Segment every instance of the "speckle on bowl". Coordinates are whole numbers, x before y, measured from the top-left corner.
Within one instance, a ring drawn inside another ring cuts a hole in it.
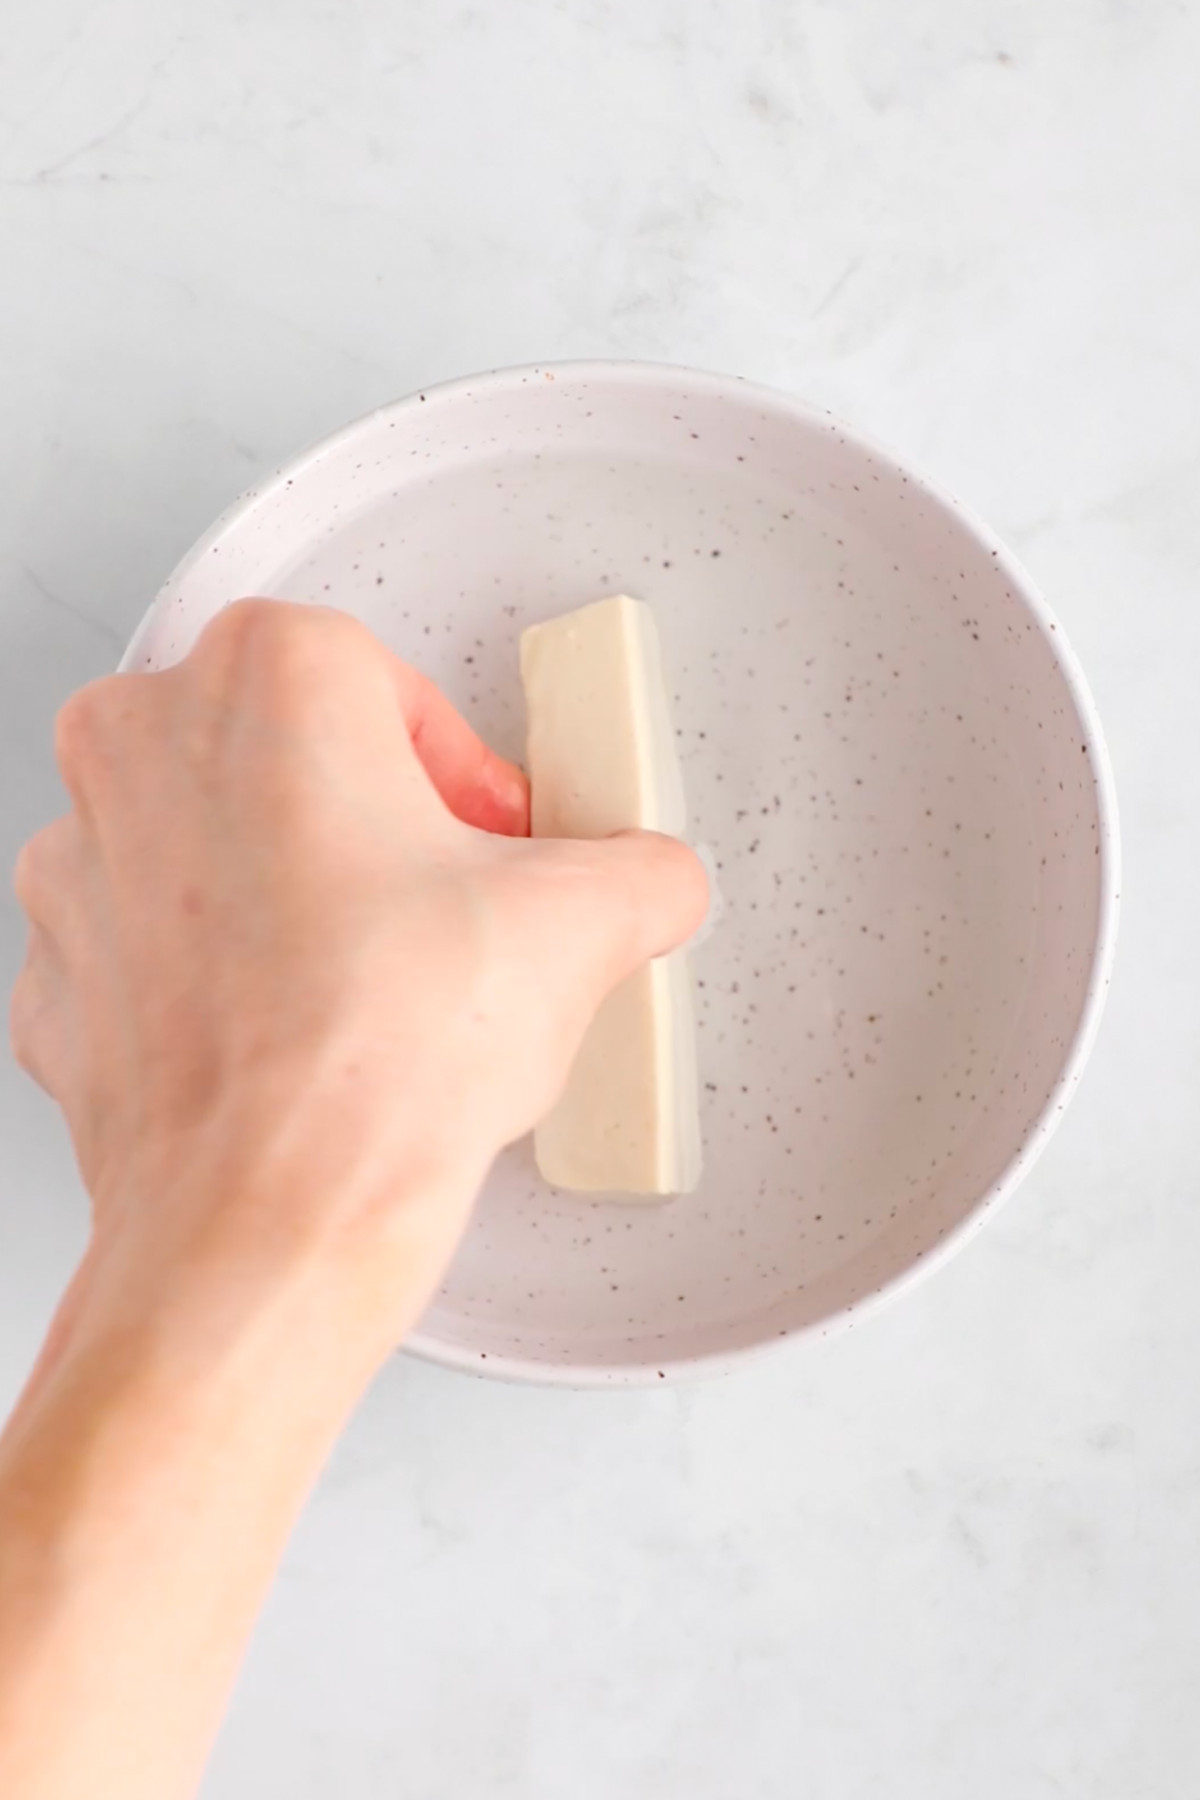
[[[547,1191],[524,1144],[500,1158],[463,1248],[414,1345],[424,1354],[489,1375],[588,1383],[666,1380],[847,1319],[940,1260],[1020,1178],[1066,1105],[1093,1037],[1112,953],[1117,879],[1114,808],[1099,726],[1062,635],[1021,569],[955,502],[825,415],[737,380],[648,365],[581,364],[504,372],[458,382],[382,409],[313,449],[239,501],[176,569],[134,638],[124,667],[161,667],[180,657],[220,606],[246,592],[340,605],[431,675],[501,751],[520,756],[523,716],[515,646],[525,624],[620,589],[651,602],[662,633],[696,839],[712,847],[724,902],[723,923],[695,955],[706,1167],[698,1193],[662,1207],[635,1208]]]

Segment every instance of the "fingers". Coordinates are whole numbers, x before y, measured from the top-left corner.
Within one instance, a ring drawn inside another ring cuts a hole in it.
[[[395,695],[416,756],[445,806],[461,821],[489,832],[509,836],[527,836],[529,827],[528,782],[518,769],[490,751],[431,681],[390,653],[359,621],[334,609],[258,599],[234,602],[206,627],[191,656],[226,697],[249,668],[261,697],[264,685],[287,708],[303,707],[306,715],[340,731],[354,723],[364,725],[377,700]]]
[[[707,875],[695,853],[678,840],[652,833],[632,832],[593,842],[544,840],[528,846],[535,870],[551,883],[553,919],[546,919],[546,946],[554,945],[575,962],[584,981],[594,986],[596,1000],[643,964],[684,944],[703,923],[709,900]]]
[[[489,749],[434,684],[409,665],[393,657],[392,664],[396,689],[416,754],[448,809],[461,821],[494,834],[521,837],[529,835],[529,786],[524,773]]]

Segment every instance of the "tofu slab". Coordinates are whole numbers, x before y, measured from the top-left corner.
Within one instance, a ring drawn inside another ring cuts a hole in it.
[[[654,618],[645,603],[619,594],[528,629],[521,638],[521,667],[527,705],[533,836],[592,838],[636,827],[682,836],[686,821],[683,789]],[[693,1008],[686,952],[680,951],[650,963],[618,987],[602,1005],[579,1051],[562,1099],[536,1132],[535,1149],[539,1171],[555,1188],[659,1197],[692,1190],[699,1177],[701,1159]]]

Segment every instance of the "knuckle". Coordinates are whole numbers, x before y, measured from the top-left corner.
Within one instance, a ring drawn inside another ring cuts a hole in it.
[[[70,696],[56,714],[54,729],[54,745],[56,760],[61,773],[69,786],[75,786],[95,755],[99,725],[97,687],[101,684],[91,684]]]
[[[252,642],[270,634],[279,624],[280,603],[268,599],[245,597],[228,604],[207,624],[197,646],[198,650],[215,647],[227,653],[236,652]]]
[[[301,700],[327,683],[332,667],[340,667],[347,654],[361,653],[362,644],[372,641],[363,627],[348,615],[333,610],[266,599],[241,599],[227,606],[207,628],[198,650],[215,655],[221,680],[246,681],[276,698]]]
[[[77,800],[94,788],[117,754],[117,741],[135,725],[143,713],[149,686],[163,679],[159,676],[117,674],[92,682],[69,697],[56,716],[54,728],[54,751],[59,770],[70,795]]]

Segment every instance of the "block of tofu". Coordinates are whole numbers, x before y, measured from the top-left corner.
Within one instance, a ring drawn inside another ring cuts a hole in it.
[[[521,642],[521,667],[527,705],[533,836],[591,838],[639,827],[681,836],[685,825],[684,795],[653,614],[641,601],[618,594],[524,631]],[[584,1039],[560,1102],[536,1131],[535,1148],[539,1172],[555,1187],[583,1191],[655,1196],[691,1191],[699,1177],[701,1161],[694,1025],[686,953],[680,950],[637,971],[606,999]]]

